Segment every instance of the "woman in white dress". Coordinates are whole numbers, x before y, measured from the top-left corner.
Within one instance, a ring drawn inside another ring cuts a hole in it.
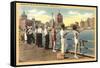
[[[65,37],[67,33],[65,30],[65,25],[63,23],[61,26],[60,36],[61,34],[61,53],[64,54],[65,50]]]
[[[73,29],[74,39],[74,49],[75,47],[74,52],[74,58],[78,59],[77,53],[77,49],[79,41],[79,32],[77,30],[77,26],[75,25],[73,25]]]
[[[38,36],[37,38],[38,30],[38,26],[36,26],[35,29],[35,44],[37,47],[38,43]]]
[[[26,45],[27,42],[27,38],[26,29],[24,32],[24,39]]]

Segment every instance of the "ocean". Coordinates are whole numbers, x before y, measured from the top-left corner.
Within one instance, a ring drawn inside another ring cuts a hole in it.
[[[93,40],[94,41],[95,41],[94,38],[94,30],[90,29],[92,30],[85,30],[81,32],[80,32],[79,36],[79,40],[82,40],[89,41],[85,43],[84,46],[82,44],[80,48],[77,49],[78,52],[79,50],[81,54],[94,56],[95,52],[94,46],[95,48]],[[74,51],[74,47],[73,38],[73,34],[72,30],[67,30],[68,33],[65,38],[66,38],[65,43],[65,52],[68,51]],[[57,37],[56,42],[56,49],[60,49],[61,45],[60,37],[60,33],[58,32],[56,36]],[[43,35],[43,46],[45,46],[45,39]],[[81,47],[81,51],[80,50]],[[50,45],[49,44],[49,46],[50,46]]]
[[[80,32],[79,36],[79,40],[83,40],[87,41],[84,45],[84,47],[82,44],[80,48],[78,48],[78,51],[80,51],[80,53],[86,55],[90,55],[94,56],[95,49],[94,48],[94,41],[93,43],[94,39],[94,31],[92,30],[85,30],[81,32]],[[68,50],[66,51],[70,50],[68,51],[74,51],[74,46],[73,39],[73,35],[72,31],[69,30],[67,36],[66,34],[65,47],[65,51]],[[60,40],[60,33],[57,34],[56,47],[58,49],[60,49],[61,45]],[[81,47],[81,52],[80,50]]]

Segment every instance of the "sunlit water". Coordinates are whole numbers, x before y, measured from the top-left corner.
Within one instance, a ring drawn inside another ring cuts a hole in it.
[[[65,43],[65,51],[68,50],[73,51],[74,50],[73,39],[73,32],[70,30],[68,30],[68,33],[65,38],[66,38]],[[94,31],[92,30],[85,30],[81,32],[80,31],[79,39],[82,40],[88,40],[86,41],[90,40],[88,41],[94,41]],[[83,46],[81,46],[81,53],[83,54],[94,55],[94,42],[87,42],[86,44],[85,42],[85,47]],[[56,45],[56,49],[60,49],[61,45],[60,37],[60,33],[58,31],[57,36]],[[45,39],[43,35],[43,46],[45,46]],[[87,50],[87,48],[88,48],[88,49]],[[78,50],[79,50],[79,49],[78,48]]]

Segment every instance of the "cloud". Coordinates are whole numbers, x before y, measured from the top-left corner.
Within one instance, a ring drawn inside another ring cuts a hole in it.
[[[83,16],[86,17],[93,17],[93,13],[84,13]]]
[[[48,15],[36,15],[35,18],[37,20],[39,20],[43,23],[49,22],[51,19],[52,18]]]
[[[38,11],[35,9],[31,10],[28,10],[28,13],[36,13]]]
[[[41,21],[40,16],[46,18],[46,19],[50,17],[46,16],[47,14],[46,14],[47,12],[45,10],[33,9],[32,10],[27,10],[28,13],[27,13],[28,19],[32,19],[32,18],[38,19],[39,20],[40,19]],[[44,17],[44,14],[46,17]],[[46,17],[47,17],[47,18]]]
[[[41,15],[42,14],[46,14],[46,11],[42,10],[32,9],[33,10],[28,10],[28,14],[36,14]]]
[[[81,14],[77,11],[69,11],[68,14],[72,14],[74,15],[77,14]]]
[[[95,14],[90,12],[86,12],[82,14],[80,13],[81,14],[74,12],[75,13],[71,12],[71,14],[75,14],[76,15],[71,15],[69,16],[64,18],[64,22],[66,26],[70,26],[68,25],[75,23],[76,21],[79,22],[82,20],[86,21],[88,17],[90,18],[95,17]]]
[[[48,22],[51,18],[48,14],[47,16],[47,12],[45,10],[33,9],[32,10],[28,10],[27,17],[28,15],[28,19],[32,20],[30,19],[35,18],[35,20],[39,20],[43,23]]]
[[[46,14],[46,11],[42,10],[43,11],[38,11],[37,13],[38,15],[45,14]]]

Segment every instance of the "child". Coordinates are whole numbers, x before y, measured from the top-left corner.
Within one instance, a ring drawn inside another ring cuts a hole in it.
[[[74,58],[78,59],[77,52],[77,48],[79,40],[79,32],[77,30],[77,26],[75,25],[73,25],[73,29],[74,39],[74,43],[75,49],[74,54]]]

